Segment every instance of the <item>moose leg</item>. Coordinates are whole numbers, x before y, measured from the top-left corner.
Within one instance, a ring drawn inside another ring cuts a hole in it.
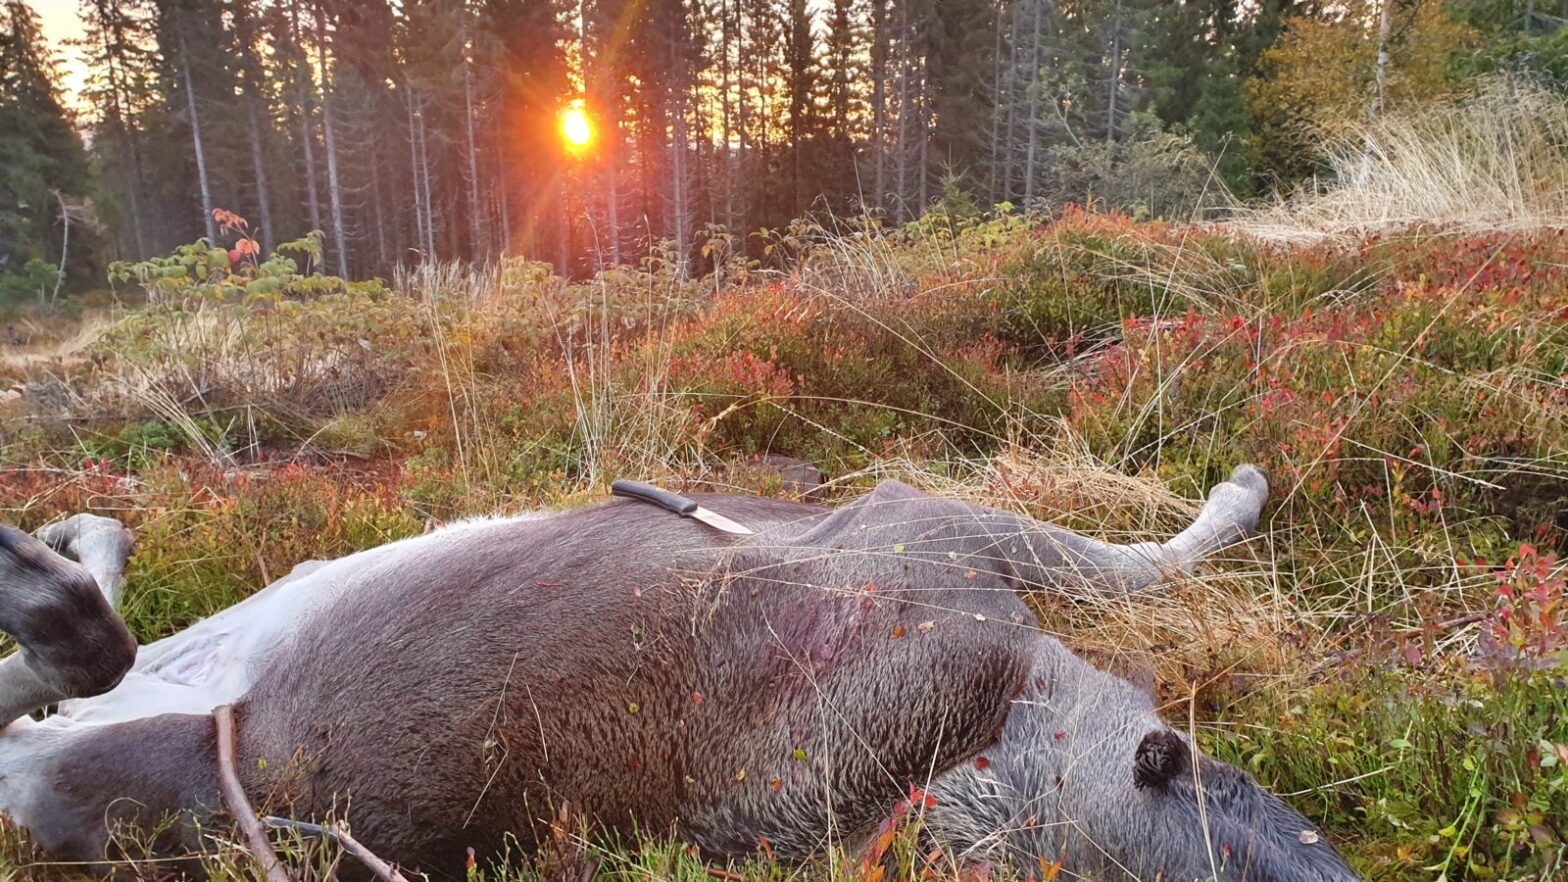
[[[104,725],[83,725],[57,715],[38,723],[25,717],[14,721],[0,733],[0,811],[28,833],[30,841],[54,856],[84,861],[118,858],[117,841],[138,851],[151,845],[162,855],[181,855],[202,847],[198,825],[222,807],[216,789],[213,723],[207,715],[170,714]]]
[[[67,559],[33,536],[9,526],[0,525],[0,630],[16,638],[22,649],[0,661],[0,727],[38,709],[68,698],[102,694],[117,685],[135,661],[136,643],[111,604],[106,590],[116,590],[125,558],[113,549],[128,551],[128,537],[93,522],[78,521],[74,530],[63,525],[54,535],[67,550],[74,550],[82,563]],[[112,587],[105,590],[99,576]]]
[[[1228,480],[1215,486],[1193,524],[1165,543],[1147,542],[1123,545],[1106,543],[1049,525],[1030,531],[1026,548],[1008,555],[1027,581],[1046,586],[1075,583],[1113,594],[1139,591],[1171,577],[1189,574],[1206,558],[1246,538],[1254,530],[1268,495],[1268,481],[1262,470],[1252,465],[1237,466]]]
[[[118,607],[125,566],[135,548],[131,531],[118,521],[111,518],[83,513],[45,526],[38,531],[37,537],[61,555],[82,565],[94,579],[112,607]]]

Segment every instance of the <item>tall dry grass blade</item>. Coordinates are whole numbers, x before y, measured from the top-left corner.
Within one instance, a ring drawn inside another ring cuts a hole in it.
[[[1335,181],[1320,192],[1303,193],[1262,207],[1237,209],[1231,225],[1254,236],[1271,241],[1306,242],[1423,226],[1472,231],[1521,231],[1568,226],[1568,98],[1522,81],[1495,79],[1455,103],[1388,116],[1376,124],[1353,127],[1324,146],[1325,158]]]

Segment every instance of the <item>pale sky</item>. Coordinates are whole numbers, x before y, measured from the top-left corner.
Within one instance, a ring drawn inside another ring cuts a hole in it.
[[[78,50],[65,46],[67,40],[81,37],[83,29],[77,0],[24,0],[38,13],[50,49],[60,63],[60,69],[63,76],[62,97],[72,108],[79,110],[84,107],[81,95],[87,75]]]

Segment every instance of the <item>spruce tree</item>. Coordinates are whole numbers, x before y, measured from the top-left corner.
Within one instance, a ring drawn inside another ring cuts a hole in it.
[[[60,99],[57,74],[34,12],[21,0],[11,0],[0,7],[0,276],[23,272],[31,260],[54,268],[61,260],[71,206],[83,199],[90,186],[84,145]],[[86,251],[78,243],[71,258],[81,267]],[[70,234],[79,237],[85,231],[78,228]],[[78,271],[73,277],[80,281],[86,274]]]

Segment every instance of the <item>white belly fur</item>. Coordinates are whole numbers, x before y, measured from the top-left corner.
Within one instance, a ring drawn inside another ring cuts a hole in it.
[[[310,561],[252,596],[169,637],[140,648],[133,669],[115,689],[100,696],[63,702],[47,725],[66,728],[76,724],[103,725],[171,713],[208,714],[219,705],[238,701],[307,620],[351,595],[354,603],[376,603],[375,590],[384,581],[374,578],[374,571],[385,566],[396,567],[404,555],[421,557],[451,543],[485,543],[487,534],[523,520],[535,520],[545,515],[532,513],[512,517],[462,522],[423,536],[409,538],[328,562]]]

